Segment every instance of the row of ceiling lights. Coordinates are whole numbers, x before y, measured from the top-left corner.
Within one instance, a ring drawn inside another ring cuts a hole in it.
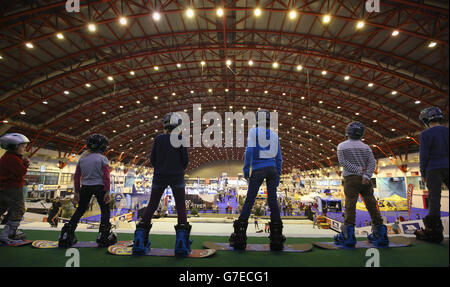
[[[327,24],[331,22],[332,18],[332,14],[327,14],[322,16],[322,23]],[[185,13],[188,18],[193,18],[195,15],[195,10],[192,8],[188,8]],[[297,10],[293,9],[288,12],[288,16],[292,20],[296,18],[298,14]],[[97,32],[96,24],[92,23],[88,23],[87,27],[90,32]],[[161,19],[161,12],[155,11],[152,15],[153,20],[158,21]],[[364,20],[361,20],[356,23],[356,27],[358,30],[363,28],[366,24]],[[225,8],[217,8],[216,12],[217,16],[222,17],[225,13]],[[121,16],[119,19],[119,23],[124,26],[129,22],[125,16]],[[252,13],[257,17],[261,15],[263,10],[260,8],[255,8]],[[24,43],[26,47],[31,49],[34,48],[34,44],[30,40]],[[391,37],[397,37],[401,32],[395,28],[391,33]],[[431,41],[426,45],[430,48],[433,48],[437,46],[437,41]],[[63,40],[64,36],[62,32],[57,32],[56,36],[59,40]],[[0,55],[0,60],[2,60],[4,56]]]

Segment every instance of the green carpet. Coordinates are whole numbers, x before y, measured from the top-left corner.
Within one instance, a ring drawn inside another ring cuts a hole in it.
[[[242,253],[226,251],[218,251],[213,257],[198,259],[193,258],[117,256],[108,254],[106,249],[86,248],[80,248],[80,267],[130,266],[204,267],[299,267],[303,266],[316,267],[364,267],[368,258],[365,249],[349,250],[324,250],[314,247],[310,252],[302,253],[248,252]],[[424,243],[402,248],[380,249],[380,267],[391,267],[396,266],[405,267],[414,266],[418,267],[425,266],[449,266],[449,250],[448,246]],[[17,267],[21,266],[32,267],[64,267],[69,259],[66,255],[66,249],[36,249],[31,246],[24,246],[20,247],[0,247],[0,267]],[[54,231],[25,230],[28,240],[57,240],[60,232]],[[151,235],[152,247],[173,248],[175,236],[167,235]],[[192,247],[200,250],[203,241],[227,242],[228,236],[190,236],[194,241]],[[323,238],[288,238],[286,243],[310,243],[314,241],[330,241]],[[97,233],[77,232],[76,235],[79,241],[95,240]],[[250,237],[247,243],[268,243],[268,238]],[[118,240],[133,240],[133,234],[118,234]]]

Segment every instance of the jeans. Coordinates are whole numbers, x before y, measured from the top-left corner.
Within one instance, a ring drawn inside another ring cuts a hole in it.
[[[174,177],[167,176],[163,177],[159,176],[154,176],[152,184],[152,189],[148,206],[147,207],[142,218],[142,222],[150,223],[154,213],[157,209],[162,195],[167,187],[170,186],[175,200],[177,215],[179,224],[187,224],[187,218],[185,200],[185,186],[184,175],[180,176],[172,176]]]
[[[107,195],[103,185],[93,185],[91,186],[82,186],[79,193],[79,201],[78,206],[75,212],[68,223],[73,226],[76,226],[83,215],[89,207],[90,200],[94,194],[100,207],[101,213],[101,224],[108,225],[110,221],[110,208],[109,204],[104,203],[104,196]]]
[[[446,186],[449,187],[449,169],[435,169],[426,171],[426,184],[429,191],[429,215],[432,216],[440,217],[440,211],[441,191],[442,183],[445,183]]]
[[[272,221],[277,221],[281,220],[280,213],[277,200],[277,193],[276,193],[280,178],[277,169],[274,167],[264,167],[259,169],[252,171],[249,181],[249,185],[246,199],[243,206],[242,211],[239,217],[239,221],[248,221],[250,214],[260,187],[265,178],[266,180],[268,200],[268,204],[271,212],[270,216]]]

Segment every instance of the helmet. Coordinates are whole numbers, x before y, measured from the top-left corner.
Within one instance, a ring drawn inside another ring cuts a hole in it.
[[[163,128],[171,131],[181,125],[182,121],[181,117],[176,113],[170,112],[166,114],[163,119]]]
[[[260,116],[261,118],[265,116],[266,122],[266,126],[267,128],[270,124],[270,113],[269,111],[264,109],[261,109],[256,112],[256,121],[258,126]]]
[[[2,148],[8,150],[13,151],[17,149],[18,145],[30,142],[28,138],[22,134],[18,133],[8,133],[0,137],[0,143]]]
[[[351,139],[356,139],[354,140],[360,139],[362,138],[365,130],[365,126],[361,123],[356,121],[347,125],[345,133],[345,135]]]
[[[109,145],[109,143],[108,139],[104,136],[100,134],[92,134],[87,138],[86,143],[88,149],[94,152],[98,152],[97,151],[104,153]]]
[[[430,122],[434,120],[443,121],[444,119],[444,115],[442,111],[439,107],[430,107],[421,111],[419,118],[426,126],[428,126]]]

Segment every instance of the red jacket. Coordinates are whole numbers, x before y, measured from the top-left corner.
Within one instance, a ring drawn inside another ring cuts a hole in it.
[[[24,184],[24,177],[27,172],[27,168],[29,167],[29,161],[22,159],[22,156],[17,154],[13,152],[7,151],[0,159],[0,188],[23,188]]]

